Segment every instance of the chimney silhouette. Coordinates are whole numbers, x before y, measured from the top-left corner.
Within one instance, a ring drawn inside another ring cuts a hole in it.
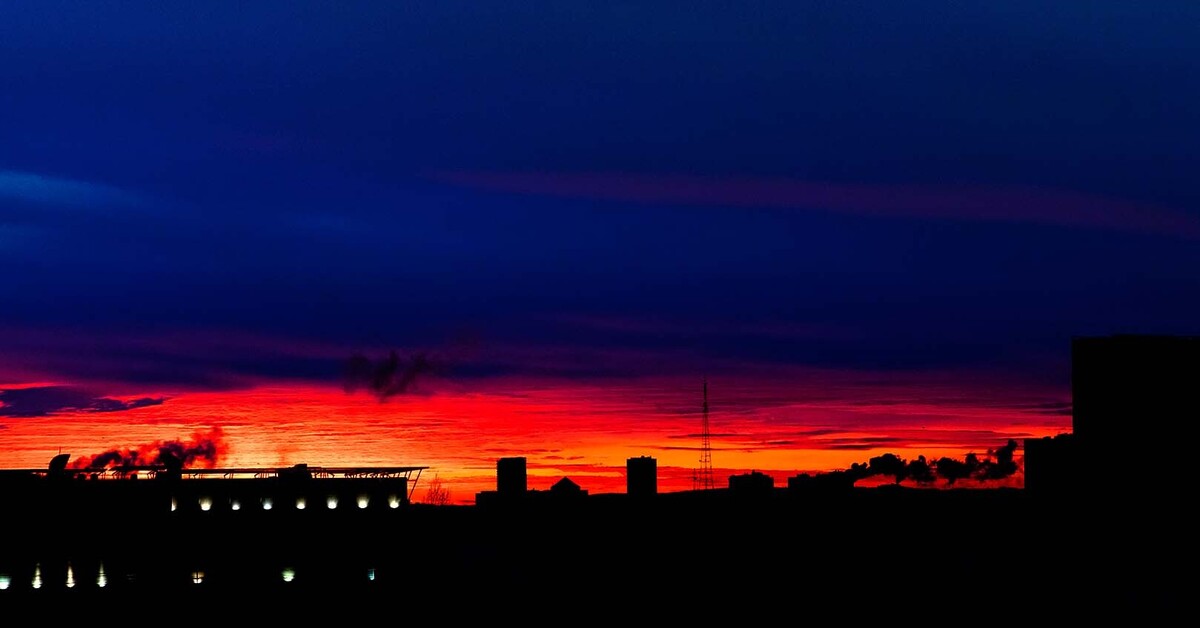
[[[168,451],[164,451],[160,453],[160,462],[164,465],[165,469],[159,477],[171,480],[176,480],[182,478],[182,470],[185,462],[182,459]]]

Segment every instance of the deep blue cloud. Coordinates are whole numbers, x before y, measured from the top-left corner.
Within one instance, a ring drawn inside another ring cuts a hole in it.
[[[39,386],[34,387],[0,390],[0,417],[34,417],[45,416],[64,411],[89,412],[116,412],[154,405],[161,405],[166,399],[145,397],[126,401],[100,396],[83,389],[65,386]]]

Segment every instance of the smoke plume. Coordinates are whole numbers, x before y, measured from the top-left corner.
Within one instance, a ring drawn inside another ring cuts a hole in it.
[[[920,485],[932,485],[942,478],[949,487],[961,480],[969,479],[983,482],[1003,480],[1019,471],[1019,465],[1014,458],[1018,443],[1010,439],[1005,445],[995,450],[990,450],[982,460],[976,453],[968,453],[963,460],[946,457],[931,462],[922,456],[910,461],[890,452],[871,458],[865,463],[853,463],[849,469],[818,474],[810,479],[820,486],[851,486],[859,480],[879,476],[892,478],[897,485],[908,479]]]
[[[401,358],[396,351],[391,351],[388,357],[376,362],[362,355],[355,355],[348,359],[345,366],[344,390],[348,393],[355,393],[361,390],[368,391],[381,401],[385,401],[393,396],[410,392],[414,389],[418,378],[438,370],[439,364],[425,352],[419,352],[407,358]]]
[[[205,432],[196,432],[190,441],[172,440],[158,441],[141,447],[113,449],[91,456],[85,456],[75,460],[70,464],[70,468],[96,470],[132,468],[136,467],[170,465],[182,463],[182,467],[192,467],[211,468],[215,466],[223,449],[223,436],[219,427],[215,427]]]

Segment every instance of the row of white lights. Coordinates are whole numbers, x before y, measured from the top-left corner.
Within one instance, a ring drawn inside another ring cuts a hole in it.
[[[211,511],[213,504],[212,497],[199,497],[198,502],[201,511]],[[329,496],[326,500],[326,507],[331,510],[338,508],[339,499],[335,496]],[[362,495],[357,498],[356,502],[359,509],[366,509],[369,504],[369,496]],[[270,510],[275,506],[272,498],[267,497],[260,500],[262,510]],[[400,497],[393,495],[388,497],[388,504],[390,508],[395,509],[401,505]],[[295,509],[304,510],[307,506],[307,498],[298,496],[295,501]],[[233,499],[230,504],[230,509],[236,511],[241,509],[241,503]],[[178,507],[177,499],[171,498],[171,511],[176,511]]]
[[[31,583],[32,588],[39,589],[45,584],[41,572],[40,563],[35,568]],[[65,584],[67,588],[74,588],[76,584],[73,567],[68,564],[66,574]],[[96,585],[101,588],[106,587],[108,582],[102,562],[98,570]],[[282,582],[292,582],[296,576],[295,568],[284,568],[281,572]],[[0,573],[0,590],[8,590],[12,584],[12,579],[8,574]],[[191,573],[191,579],[194,584],[202,584],[206,577],[205,571],[198,570]],[[376,572],[375,568],[368,568],[367,573],[367,578],[370,582],[375,580]]]
[[[40,563],[35,568],[31,584],[32,588],[37,589],[42,588],[44,582],[41,572]],[[69,564],[67,564],[66,579],[65,583],[68,588],[72,588],[76,586],[73,567]],[[102,562],[99,566],[96,584],[100,587],[107,587],[107,579]],[[0,590],[8,590],[13,582],[8,574],[0,573]]]

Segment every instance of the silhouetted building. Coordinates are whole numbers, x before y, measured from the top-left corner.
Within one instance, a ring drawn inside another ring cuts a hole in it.
[[[497,492],[504,496],[517,495],[523,495],[527,490],[526,457],[509,457],[499,459],[497,463]]]
[[[31,590],[90,590],[97,595],[120,594],[121,590],[172,588],[177,584],[227,587],[231,592],[279,581],[293,567],[312,582],[325,577],[359,579],[378,561],[379,548],[372,535],[356,531],[394,529],[410,522],[412,482],[425,467],[311,467],[301,464],[286,468],[184,468],[178,458],[164,456],[160,464],[118,467],[71,467],[68,454],[59,454],[46,469],[0,469],[0,494],[4,499],[4,516],[0,518],[0,539],[20,539],[0,554],[0,597],[18,581]],[[314,537],[338,538],[335,544],[324,544]],[[63,527],[80,523],[78,532]]]
[[[1187,477],[1188,441],[1179,435],[1179,430],[1188,428],[1200,418],[1200,336],[1115,335],[1106,337],[1075,338],[1072,343],[1073,432],[1078,460],[1097,466],[1108,460],[1140,460],[1139,464],[1114,468],[1102,476],[1094,473],[1087,479],[1094,484],[1103,483],[1105,489],[1140,493],[1173,490],[1180,488]]]
[[[1059,493],[1081,489],[1080,481],[1087,481],[1078,474],[1079,466],[1073,434],[1060,434],[1054,437],[1028,439],[1024,441],[1024,485],[1026,490],[1038,493]]]
[[[641,456],[627,459],[626,477],[627,481],[627,494],[638,496],[656,495],[657,491],[657,465],[655,457]]]
[[[59,454],[53,457],[48,466],[47,477],[52,478],[66,478],[68,474],[66,470],[67,464],[70,457],[69,453]]]
[[[0,470],[0,494],[4,494],[7,508],[66,517],[74,513],[86,513],[89,518],[151,519],[167,516],[186,519],[191,513],[211,513],[204,516],[212,520],[219,514],[237,512],[242,518],[259,511],[272,511],[281,519],[293,511],[329,511],[338,515],[355,511],[396,509],[409,503],[413,482],[426,467],[377,467],[369,468],[313,467],[303,464],[280,468],[206,468],[184,469],[181,459],[167,453],[160,464],[131,467],[85,468],[67,466],[70,454],[57,454],[46,469]]]
[[[527,480],[526,457],[505,457],[497,460],[496,469],[496,490],[477,492],[475,500],[476,505],[509,504],[524,502],[527,498],[531,498],[531,493],[528,489]]]
[[[774,481],[772,477],[757,471],[753,471],[749,473],[737,475],[731,475],[729,479],[729,492],[739,495],[747,495],[770,494],[774,488]]]
[[[588,491],[581,488],[578,484],[566,477],[564,477],[549,488],[549,493],[554,497],[558,499],[573,499],[587,497]]]
[[[848,492],[855,487],[856,475],[842,470],[823,473],[819,473],[812,475],[805,473],[790,477],[786,480],[789,493],[798,494],[805,494],[815,492]]]

